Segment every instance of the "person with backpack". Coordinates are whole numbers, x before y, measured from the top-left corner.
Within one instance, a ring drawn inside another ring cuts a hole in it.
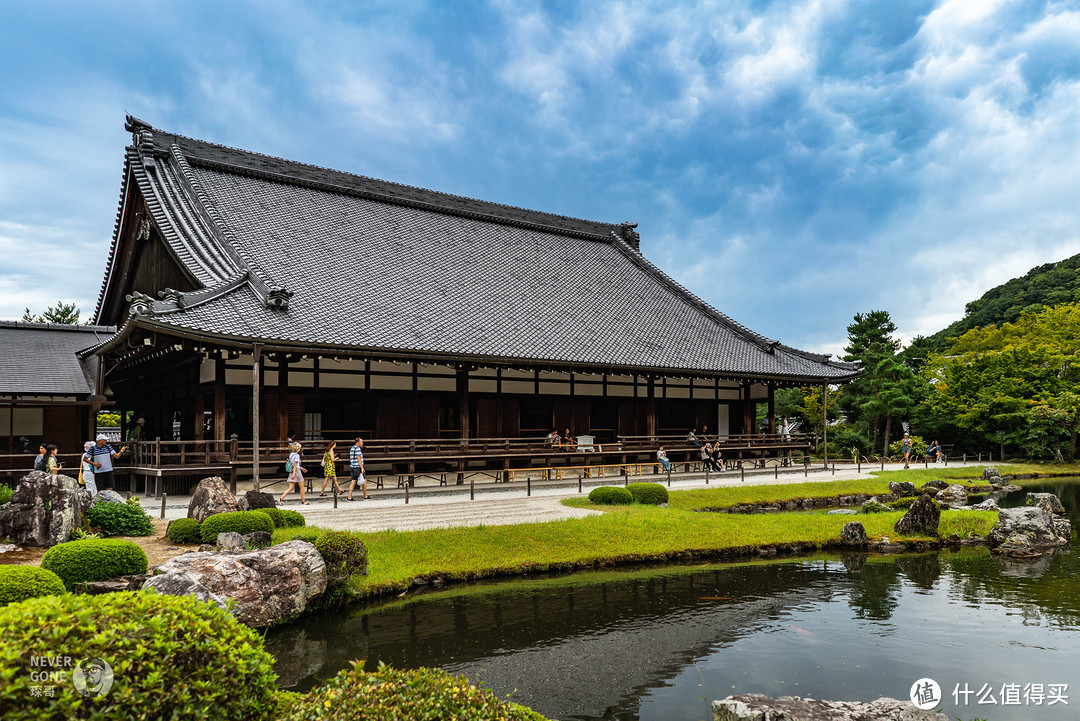
[[[58,448],[55,444],[42,445],[43,453],[39,456],[35,466],[35,470],[45,472],[51,475],[57,475],[62,466],[56,457],[56,453]]]
[[[322,465],[324,470],[324,481],[320,493],[320,497],[325,497],[327,483],[332,480],[333,486],[336,490],[337,494],[341,495],[342,491],[338,483],[336,472],[336,454],[335,456],[336,441],[331,440],[326,447],[322,461]]]
[[[310,505],[306,500],[303,474],[305,470],[301,465],[300,456],[301,444],[297,442],[293,442],[288,445],[290,453],[286,462],[287,482],[289,484],[286,490],[279,499],[279,504],[283,504],[286,498],[292,491],[294,486],[298,487],[302,505]]]
[[[98,434],[94,446],[83,456],[94,469],[94,481],[98,491],[115,490],[113,459],[126,452],[128,446],[122,446],[119,451],[115,451],[108,443],[107,437],[103,434]]]
[[[39,452],[35,458],[32,466],[32,470],[40,470],[44,471],[46,469],[43,467],[39,469],[40,464],[41,465],[46,453],[46,444],[42,443],[39,446]]]

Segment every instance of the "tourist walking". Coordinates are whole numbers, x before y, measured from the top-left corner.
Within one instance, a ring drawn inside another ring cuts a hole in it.
[[[350,474],[351,480],[346,501],[353,501],[353,492],[358,482],[362,483],[361,484],[364,501],[370,498],[367,492],[367,487],[363,455],[363,441],[362,437],[357,437],[355,443],[350,449]]]
[[[286,490],[279,499],[279,504],[283,504],[286,497],[292,492],[294,485],[298,488],[301,499],[301,504],[306,505],[310,504],[306,500],[303,474],[305,470],[301,465],[300,455],[301,443],[294,442],[289,445],[289,455],[286,463],[287,479],[288,486]]]
[[[94,445],[84,456],[94,469],[94,480],[98,492],[115,489],[113,459],[124,453],[127,448],[126,444],[118,451],[114,451],[104,434],[98,434]]]
[[[901,444],[901,449],[904,459],[904,468],[909,469],[909,463],[912,446],[910,438],[908,433],[905,433]]]
[[[80,485],[90,492],[92,498],[96,496],[98,491],[95,483],[94,468],[90,463],[86,455],[95,445],[93,441],[88,441],[84,443],[84,453],[80,460],[80,470],[78,480]]]
[[[44,442],[39,445],[39,451],[33,463],[32,470],[37,470],[46,471],[46,465],[43,464],[46,454],[46,445]]]
[[[327,483],[332,480],[334,488],[339,496],[342,492],[336,474],[336,459],[335,450],[337,442],[332,440],[327,444],[322,461],[324,472],[324,479],[320,493],[320,497],[325,497]]]
[[[660,445],[656,454],[659,461],[663,466],[665,471],[671,471],[671,465],[669,460],[666,455],[663,445]]]
[[[39,469],[52,475],[58,475],[62,466],[59,462],[56,455],[58,449],[57,445],[49,444],[44,446],[45,450],[42,461],[38,464],[43,467]]]

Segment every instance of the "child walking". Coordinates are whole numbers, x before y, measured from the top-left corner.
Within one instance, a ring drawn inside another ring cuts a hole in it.
[[[301,465],[300,457],[301,443],[294,442],[289,445],[290,452],[286,466],[288,473],[287,481],[289,485],[286,490],[279,499],[279,503],[283,504],[286,498],[292,491],[294,486],[298,487],[301,499],[301,504],[308,505],[305,495],[304,480],[303,474],[305,470]]]
[[[319,497],[325,497],[327,483],[332,480],[333,486],[339,495],[342,493],[336,474],[336,454],[335,456],[336,441],[331,440],[328,444],[325,450],[322,462],[324,470],[324,479]]]

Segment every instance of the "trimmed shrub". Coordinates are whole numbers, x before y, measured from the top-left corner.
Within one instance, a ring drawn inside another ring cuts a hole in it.
[[[256,531],[264,531],[272,534],[274,529],[272,520],[265,514],[258,511],[239,511],[214,514],[208,517],[202,522],[200,529],[202,543],[215,543],[219,533],[226,532],[236,532],[242,535]]]
[[[271,656],[263,650],[261,634],[235,620],[227,611],[187,596],[173,596],[147,592],[121,592],[93,596],[69,594],[28,600],[0,608],[0,669],[4,669],[4,683],[0,688],[0,706],[5,720],[138,718],[239,719],[262,721],[277,716],[276,677]],[[110,665],[115,681],[107,695],[84,698],[72,684],[72,669],[55,668],[67,678],[53,685],[53,695],[33,694],[31,687],[43,684],[32,676],[31,658],[59,654],[70,656],[74,664],[85,658],[100,658]]]
[[[276,519],[267,511],[271,509],[256,509],[251,512],[258,513],[266,517],[270,524],[271,528],[270,533],[272,533],[278,526]]]
[[[347,532],[331,531],[320,536],[313,542],[327,566],[328,584],[332,586],[346,585],[352,575],[367,575],[368,553],[366,547],[356,534]]]
[[[152,534],[153,528],[151,520],[145,511],[138,504],[124,503],[97,502],[87,513],[86,522],[91,528],[99,529],[104,536],[146,536]]]
[[[364,672],[359,663],[343,672],[317,687],[293,705],[283,708],[280,717],[284,721],[396,721],[400,719],[468,719],[472,721],[547,721],[543,716],[530,709],[499,698],[490,690],[471,685],[466,677],[452,675],[439,669],[424,668],[401,670],[382,665],[372,672]]]
[[[592,490],[589,494],[588,498],[592,503],[606,505],[624,505],[633,503],[634,498],[630,491],[622,487],[599,487]]]
[[[59,576],[67,589],[72,590],[79,583],[107,580],[128,574],[146,574],[148,567],[148,559],[141,547],[131,541],[115,539],[96,539],[66,542],[52,547],[43,556],[41,566]]]
[[[284,521],[284,525],[278,525],[278,527],[302,527],[306,526],[306,520],[302,513],[292,510],[275,509],[280,514]]]
[[[0,505],[3,505],[9,503],[13,494],[13,489],[5,485],[0,484]]]
[[[42,596],[59,595],[65,593],[65,588],[61,579],[54,573],[46,569],[34,566],[12,565],[0,565],[0,606],[19,601]]]
[[[641,504],[650,505],[660,505],[668,502],[669,496],[667,489],[663,485],[656,483],[631,483],[626,486],[626,490],[630,492],[636,502]]]
[[[171,521],[168,525],[166,534],[170,541],[176,544],[199,544],[201,541],[200,524],[195,518],[180,518]]]

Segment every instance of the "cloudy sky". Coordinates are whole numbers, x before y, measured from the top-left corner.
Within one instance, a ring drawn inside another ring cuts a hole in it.
[[[1031,267],[1080,253],[1080,2],[1028,2],[995,0],[617,3],[276,2],[78,3],[39,2],[0,5],[0,319],[66,299],[92,311],[108,251],[121,179],[125,112],[180,134],[353,172],[520,206],[612,222],[637,221],[645,255],[722,311],[763,334],[806,349],[837,353],[855,311],[890,310],[904,338],[934,332],[962,315],[965,302]]]

